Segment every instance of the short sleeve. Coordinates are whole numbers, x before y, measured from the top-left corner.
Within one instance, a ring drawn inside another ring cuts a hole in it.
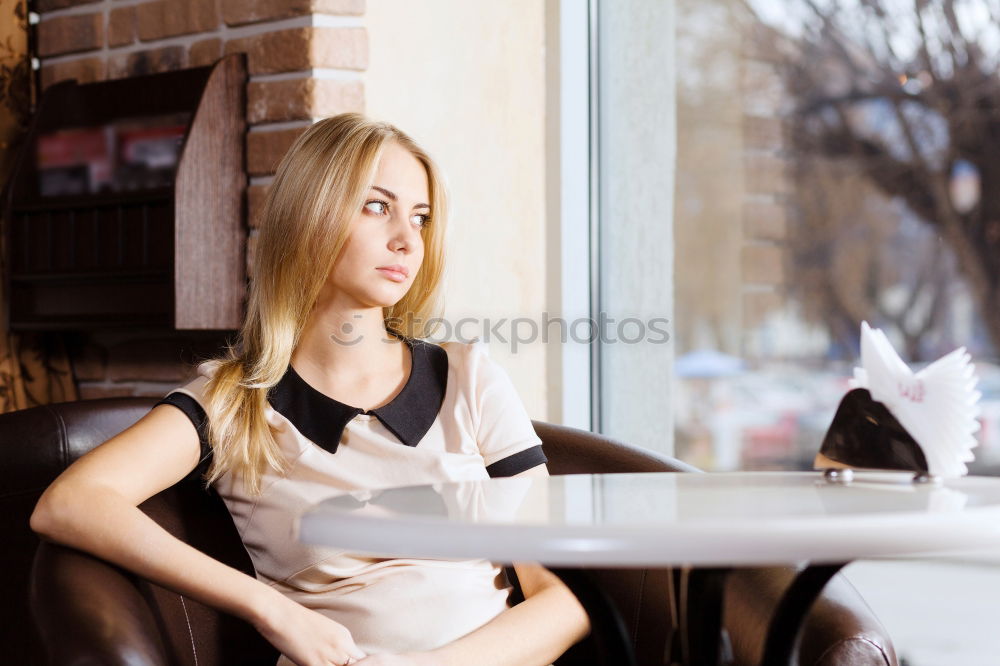
[[[172,406],[183,412],[192,423],[198,434],[200,445],[200,455],[198,465],[185,477],[183,481],[198,481],[202,479],[211,465],[213,452],[209,440],[207,415],[201,403],[194,396],[199,395],[204,386],[206,379],[203,375],[183,388],[174,390],[154,405],[158,406],[163,404]]]
[[[512,476],[547,462],[541,446],[542,442],[535,432],[531,420],[506,371],[489,357],[485,343],[471,344],[470,357],[473,384],[474,416],[477,442],[488,473],[491,477]]]

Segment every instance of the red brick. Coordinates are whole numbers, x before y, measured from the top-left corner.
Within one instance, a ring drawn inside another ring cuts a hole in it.
[[[82,5],[91,4],[100,0],[37,0],[35,10],[40,13]]]
[[[363,86],[360,81],[349,81],[303,78],[294,80],[251,82],[248,86],[248,122],[255,123],[308,119],[333,115],[350,111],[364,111]]]
[[[298,71],[316,67],[362,70],[366,68],[368,51],[367,33],[364,28],[329,28],[303,27],[265,33],[235,40],[226,44],[225,53],[242,52],[248,53],[248,66],[251,74],[259,74]]]
[[[280,19],[316,13],[335,15],[363,15],[365,11],[365,0],[221,0],[222,18],[227,25],[239,25]]]
[[[221,0],[222,19],[228,25],[240,25],[293,17],[312,13],[310,0]]]
[[[197,67],[214,64],[222,55],[222,41],[218,38],[213,38],[200,41],[191,45],[189,51],[189,67]]]
[[[221,11],[223,21],[228,25],[240,25],[286,18],[304,15],[312,13],[310,0],[221,0]]]
[[[363,28],[338,28],[321,27],[315,28],[310,47],[311,60],[314,67],[336,68],[358,70],[365,70],[368,65],[368,40],[367,31]]]
[[[178,45],[145,51],[112,55],[108,63],[108,78],[113,79],[177,70],[186,66],[186,59],[187,53],[185,47]]]
[[[100,57],[88,57],[54,63],[43,64],[41,71],[41,84],[44,89],[57,82],[74,78],[78,83],[88,83],[103,80],[105,76],[105,60]]]
[[[42,21],[38,27],[39,55],[43,57],[89,50],[101,48],[104,43],[104,17],[102,13],[62,16]]]
[[[276,167],[291,145],[307,128],[299,128],[271,131],[249,132],[247,136],[247,170],[252,175],[265,175],[274,173]]]
[[[220,22],[216,2],[203,0],[155,0],[137,6],[138,31],[140,40],[147,41],[173,36],[209,31],[217,28]]]
[[[304,27],[270,32],[230,41],[225,46],[225,54],[243,52],[247,54],[248,71],[252,74],[259,74],[305,70],[311,67],[309,47],[313,29]]]
[[[121,46],[131,44],[136,41],[136,14],[134,6],[131,6],[112,9],[109,16],[108,27],[108,45],[112,47]]]
[[[247,121],[253,123],[299,119],[307,119],[311,117],[312,79],[301,78],[292,80],[259,82],[250,82],[247,87]]]

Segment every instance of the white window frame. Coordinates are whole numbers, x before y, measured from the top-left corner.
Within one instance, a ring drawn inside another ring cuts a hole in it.
[[[546,4],[547,43],[555,57],[548,57],[547,68],[548,109],[546,122],[548,174],[547,233],[549,276],[548,302],[552,305],[550,315],[562,317],[568,327],[579,320],[591,318],[593,273],[591,254],[592,165],[591,144],[591,46],[589,40],[592,6],[578,0],[549,0]],[[593,429],[595,388],[599,386],[593,375],[593,351],[600,345],[574,341],[572,334],[564,344],[555,325],[549,328],[548,376],[550,417],[555,422],[587,430]],[[589,327],[577,324],[577,338],[589,335]]]

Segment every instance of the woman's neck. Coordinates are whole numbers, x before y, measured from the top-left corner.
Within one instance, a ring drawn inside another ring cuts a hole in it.
[[[364,382],[365,378],[375,378],[398,371],[401,357],[401,340],[386,331],[380,307],[362,310],[339,311],[329,310],[315,310],[303,330],[291,360],[293,367],[301,374],[320,375],[336,382],[351,380]]]

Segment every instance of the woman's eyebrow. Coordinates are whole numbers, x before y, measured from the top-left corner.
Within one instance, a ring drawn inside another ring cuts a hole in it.
[[[398,199],[396,194],[389,190],[380,186],[372,185],[371,188],[378,191],[395,203]],[[418,203],[414,204],[413,208],[425,208],[430,209],[429,205],[425,203]]]

